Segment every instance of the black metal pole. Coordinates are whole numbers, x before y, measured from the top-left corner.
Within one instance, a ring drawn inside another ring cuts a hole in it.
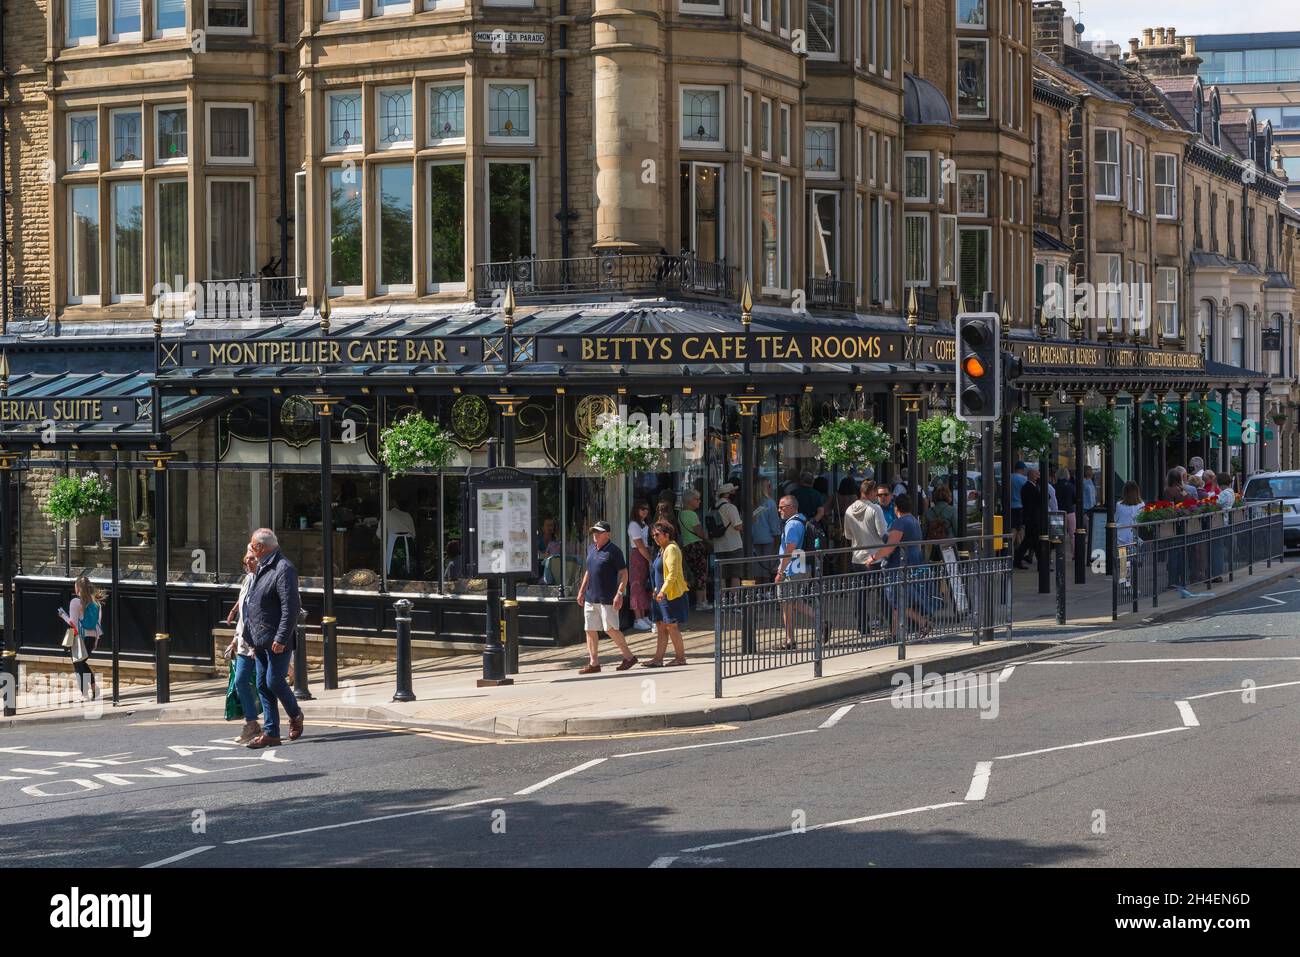
[[[485,633],[485,646],[482,658],[483,666],[483,677],[476,682],[478,687],[508,685],[514,681],[506,676],[504,638],[505,624],[501,617],[501,575],[488,575],[487,582],[485,613],[486,624]]]
[[[505,629],[504,638],[506,650],[506,674],[515,674],[519,672],[520,644],[518,630],[518,619],[517,580],[514,576],[508,576],[503,584],[503,603],[502,616]],[[512,403],[507,403],[502,406],[502,448],[503,465],[510,467],[516,467],[516,406]]]
[[[956,508],[956,534],[959,539],[965,539],[967,531],[967,466],[968,458],[965,454],[958,458],[954,468],[956,478],[955,487],[952,491]],[[964,542],[959,542],[959,551],[968,548]],[[990,483],[992,477],[988,476],[985,481]]]
[[[323,594],[322,628],[324,679],[325,690],[335,690],[338,686],[338,671],[337,648],[335,639],[337,622],[334,612],[333,529],[332,500],[332,399],[317,402],[319,416],[320,440],[322,539],[322,572]]]
[[[1245,436],[1245,422],[1247,421],[1250,387],[1240,387],[1241,401],[1242,440],[1240,456],[1240,471],[1243,478],[1249,473],[1248,456],[1247,446],[1244,440]],[[1257,423],[1257,441],[1258,439],[1258,430],[1263,426]]]
[[[752,538],[753,514],[755,506],[755,487],[759,476],[755,459],[755,445],[753,433],[757,400],[742,398],[737,400],[740,434],[740,452],[742,463],[741,496],[741,506],[743,549],[746,558],[754,558],[754,546]],[[752,602],[745,600],[742,606],[742,651],[747,654],[755,653],[756,648]],[[741,577],[743,585],[757,584],[760,566],[754,562],[746,562]]]
[[[1229,403],[1231,392],[1226,386],[1220,390],[1221,418],[1221,427],[1219,447],[1219,472],[1230,475],[1229,422]]]
[[[120,698],[120,625],[119,602],[120,564],[120,537],[113,537],[111,541],[111,581],[109,605],[111,637],[112,670],[112,703],[118,705]],[[110,515],[113,520],[119,519],[118,504],[120,497],[120,455],[115,451],[113,472],[114,502]],[[120,536],[120,525],[118,529]]]
[[[1180,455],[1179,464],[1185,468],[1188,466],[1189,456],[1189,447],[1188,424],[1186,395],[1179,393],[1179,411],[1178,415],[1180,442]]]
[[[3,691],[3,712],[5,716],[13,716],[16,712],[18,692],[18,647],[17,630],[14,617],[13,520],[11,501],[11,471],[15,458],[6,452],[0,452],[0,538],[3,542],[0,560],[4,588],[3,603],[4,630],[3,673],[7,676],[8,686]]]
[[[309,659],[307,647],[307,610],[300,608],[296,629],[296,641],[293,654],[294,672],[294,696],[300,700],[312,700],[314,696],[310,693],[309,684]]]
[[[392,700],[403,702],[416,700],[412,687],[411,634],[411,611],[413,604],[410,600],[403,598],[395,602],[396,654],[396,689]]]
[[[1056,543],[1054,550],[1055,556],[1056,602],[1057,624],[1065,625],[1067,612],[1066,603],[1066,582],[1065,563],[1066,549],[1064,539]]]
[[[1075,486],[1075,511],[1076,527],[1073,545],[1074,561],[1074,584],[1085,584],[1087,564],[1087,520],[1083,504],[1083,486],[1085,463],[1084,408],[1085,396],[1081,392],[1075,398],[1074,432],[1075,454],[1074,482]]]
[[[169,638],[167,618],[167,584],[169,560],[168,549],[169,528],[168,515],[168,475],[165,455],[156,455],[154,459],[155,503],[156,622],[155,645],[155,660],[158,704],[167,704],[170,699],[169,650]]]
[[[914,395],[903,398],[906,404],[907,440],[907,488],[913,511],[917,518],[921,519],[918,496],[919,464],[917,460],[917,438],[920,395]]]
[[[993,539],[994,531],[994,513],[995,495],[993,478],[994,468],[994,422],[984,422],[981,426],[981,462],[983,474],[981,496],[981,547],[979,551],[981,563],[986,571],[992,567],[990,561],[997,555],[997,547]],[[975,632],[975,643],[992,638],[992,616],[986,611],[992,595],[992,588],[981,587],[977,594],[981,604],[979,614],[986,627]],[[1010,539],[1006,537],[1010,527],[1004,527],[1002,542],[1004,548],[1009,547]],[[1004,461],[1004,479],[1009,481],[1010,471]]]
[[[1010,526],[1011,514],[1011,477],[1014,465],[1013,428],[1014,417],[1008,413],[1002,416],[1001,445],[1001,455],[1002,473],[1000,487],[1000,505],[1003,518],[1003,532],[1009,535],[1011,531]],[[984,479],[992,489],[993,484],[991,479]],[[990,494],[988,501],[991,507],[994,500]],[[990,444],[992,438],[990,432]]]
[[[1116,513],[1116,494],[1114,472],[1114,439],[1107,440],[1103,456],[1105,501],[1107,517],[1106,530],[1106,574],[1114,574],[1116,567],[1116,548],[1117,544],[1115,519]],[[1116,406],[1115,396],[1107,396],[1107,407],[1113,414]]]
[[[1142,406],[1144,399],[1144,395],[1134,395],[1133,404],[1133,442],[1135,470],[1134,478],[1138,483],[1145,501],[1148,497],[1148,478],[1146,465],[1148,461],[1148,452],[1143,443],[1141,423],[1142,423]]]

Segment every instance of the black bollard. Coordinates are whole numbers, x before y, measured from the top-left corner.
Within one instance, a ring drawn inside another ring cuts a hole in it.
[[[170,702],[169,645],[169,635],[165,633],[156,633],[155,638],[156,696],[157,703],[166,704]]]
[[[502,615],[505,632],[504,642],[505,646],[506,674],[517,674],[519,670],[520,641],[519,632],[519,603],[517,599],[505,598],[503,602],[503,608]]]
[[[1058,624],[1062,625],[1066,624],[1066,564],[1064,539],[1056,541],[1055,549],[1056,620]]]
[[[296,630],[296,642],[294,652],[294,693],[296,698],[303,700],[312,700],[314,696],[310,693],[308,679],[307,622],[307,611],[300,608]]]
[[[395,601],[396,645],[396,689],[392,701],[407,702],[417,700],[412,689],[411,635],[411,611],[413,604],[410,600],[403,598]]]

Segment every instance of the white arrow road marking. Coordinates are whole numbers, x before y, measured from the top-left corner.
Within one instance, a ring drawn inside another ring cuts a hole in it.
[[[277,839],[328,830],[409,817],[419,815],[461,809],[478,805],[504,802],[506,798],[489,798],[446,806],[436,806],[413,811],[301,829],[277,834],[259,836],[225,841],[226,845],[232,845]]]
[[[808,826],[801,831],[789,829],[765,835],[683,849],[680,854],[689,854],[774,839],[819,830],[875,821],[945,808],[963,806],[964,802],[946,802],[944,803],[924,806]]]
[[[672,863],[678,859],[677,856],[666,856],[655,859],[649,866],[650,869],[667,869]]]
[[[289,759],[280,758],[276,756],[276,749],[273,748],[264,750],[260,755],[236,756],[225,756],[215,757],[211,760],[218,761],[261,761],[271,763],[290,763]]]
[[[583,771],[604,762],[607,758],[598,758],[583,763],[566,771],[561,772],[535,784],[515,792],[515,796],[523,796],[537,792],[555,782]]]
[[[1183,721],[1185,727],[1195,727],[1199,726],[1199,722],[1193,710],[1188,701],[1184,700],[1175,702]]]
[[[848,713],[853,709],[854,705],[850,704],[842,707],[837,710],[822,723],[819,727],[821,729],[826,729],[834,726]]]
[[[1247,688],[1241,688],[1241,687],[1189,696],[1187,700],[1194,700],[1229,694],[1238,695],[1248,690],[1255,691],[1300,685],[1300,681],[1292,681]]]
[[[162,860],[142,865],[142,869],[158,868],[191,857],[209,850],[213,849],[215,845],[197,847]]]
[[[983,800],[987,793],[992,767],[992,760],[977,763],[965,801],[976,801]]]
[[[996,756],[994,760],[1004,760],[1096,745],[1141,738],[1189,730],[1185,725],[1177,727],[1142,733],[1099,739],[1011,754]]]
[[[1005,667],[999,675],[996,682],[1000,683],[1009,680],[1017,666],[1013,664]]]
[[[622,758],[645,755],[649,755],[704,748],[726,746],[814,733],[817,729],[806,729],[797,731],[740,739],[682,746],[617,754],[612,756],[616,758]]]

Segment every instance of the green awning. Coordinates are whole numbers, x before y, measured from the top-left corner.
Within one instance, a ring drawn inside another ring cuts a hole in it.
[[[1228,411],[1228,445],[1241,445],[1241,426],[1242,416],[1230,407]],[[1213,425],[1212,436],[1212,445],[1216,448],[1221,437],[1222,425],[1222,416],[1221,405],[1217,402],[1210,400],[1205,403],[1210,411]],[[1274,431],[1265,424],[1262,429],[1262,441],[1271,441],[1274,437]],[[1155,409],[1155,404],[1151,402],[1143,403],[1143,411]]]

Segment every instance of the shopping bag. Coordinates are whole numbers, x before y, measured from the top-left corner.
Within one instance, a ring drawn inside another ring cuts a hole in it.
[[[232,659],[230,663],[228,686],[225,707],[225,716],[227,720],[243,718],[243,711],[236,687],[236,670],[235,663]]]

